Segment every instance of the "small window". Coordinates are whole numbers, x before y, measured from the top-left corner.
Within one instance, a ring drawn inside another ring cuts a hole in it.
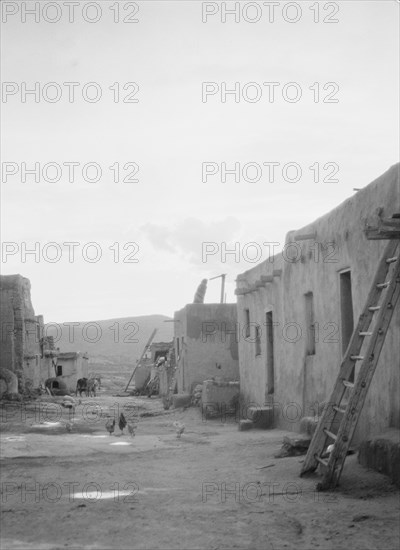
[[[305,294],[305,304],[306,326],[307,331],[306,335],[307,339],[307,346],[306,351],[307,355],[315,355],[315,342],[316,340],[315,329],[314,312],[313,295],[312,291]]]
[[[245,338],[250,338],[250,313],[249,309],[245,309]]]
[[[56,370],[56,375],[58,376],[62,376],[62,365],[57,365]]]
[[[255,354],[256,356],[261,355],[261,328],[259,324],[256,324],[255,327]]]

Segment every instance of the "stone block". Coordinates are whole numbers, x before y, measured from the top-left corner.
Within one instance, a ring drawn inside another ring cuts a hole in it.
[[[191,395],[189,394],[184,394],[180,393],[182,394],[175,394],[172,396],[172,400],[173,408],[189,407],[191,403]]]
[[[306,449],[309,447],[312,437],[305,434],[304,435],[300,434],[301,435],[297,434],[294,436],[284,436],[283,443],[292,447],[304,449]]]
[[[239,431],[246,431],[252,429],[253,427],[254,426],[252,421],[247,419],[243,420],[240,420],[239,423]]]
[[[359,449],[358,460],[361,465],[368,468],[373,469],[390,477],[394,484],[400,487],[400,430],[392,429],[370,438],[362,442]]]
[[[227,382],[211,380],[206,380],[203,384],[202,394],[201,398],[202,404],[202,414],[204,418],[212,418],[218,416],[224,417],[230,414],[235,414],[238,407],[239,395],[239,382]]]
[[[253,422],[255,428],[266,429],[272,429],[274,422],[274,412],[273,407],[267,406],[256,406],[247,408],[247,418]]]

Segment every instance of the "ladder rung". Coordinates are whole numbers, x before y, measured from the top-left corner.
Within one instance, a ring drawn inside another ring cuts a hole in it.
[[[364,358],[364,356],[360,356],[354,355],[349,357],[351,358],[350,359],[354,361],[363,360]]]
[[[388,281],[384,283],[380,283],[375,286],[379,289],[388,287],[390,283],[390,281]]]
[[[372,306],[367,309],[370,311],[378,311],[380,308],[380,306]]]
[[[342,380],[342,382],[345,387],[352,388],[354,387],[354,383],[350,382],[346,380]]]
[[[324,433],[333,440],[336,441],[337,437],[337,435],[327,429],[324,429]]]
[[[317,455],[315,455],[315,459],[320,463],[326,467],[328,467],[328,461],[325,460],[321,458]]]
[[[359,336],[370,336],[374,333],[370,332],[359,332]]]
[[[390,257],[392,258],[387,258],[386,261],[387,264],[392,263],[396,261],[397,261],[398,258],[396,257]]]
[[[335,405],[334,407],[333,405],[333,409],[337,412],[342,413],[340,414],[345,414],[346,411],[347,410]]]

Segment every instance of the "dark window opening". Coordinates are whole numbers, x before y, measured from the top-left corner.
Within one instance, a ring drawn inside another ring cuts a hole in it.
[[[266,366],[268,394],[274,394],[274,346],[273,323],[273,315],[272,311],[266,313]]]
[[[255,355],[257,356],[261,354],[261,328],[259,324],[256,324],[255,327]]]
[[[62,365],[57,365],[56,370],[56,376],[62,376]]]
[[[341,325],[342,356],[344,355],[347,349],[354,330],[353,307],[352,296],[351,273],[349,270],[344,272],[340,273],[340,303]],[[354,367],[349,379],[352,383],[354,380]]]
[[[250,313],[249,309],[245,309],[245,338],[250,338]]]
[[[309,292],[305,294],[305,302],[306,324],[306,328],[307,332],[306,337],[307,337],[306,352],[307,355],[315,355],[315,329],[314,312],[313,293]]]

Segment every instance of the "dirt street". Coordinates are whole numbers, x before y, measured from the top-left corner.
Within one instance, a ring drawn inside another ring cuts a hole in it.
[[[275,459],[274,454],[280,449],[285,432],[276,430],[239,432],[235,420],[203,420],[198,409],[164,411],[158,398],[113,397],[101,394],[99,398],[84,398],[76,409],[71,433],[66,428],[70,413],[32,402],[21,412],[21,405],[14,404],[2,409],[1,436],[2,512],[1,549],[221,549],[317,549],[387,550],[399,548],[399,493],[383,475],[367,471],[357,464],[356,456],[348,457],[340,487],[335,493],[318,493],[314,490],[317,478],[299,478],[302,456]],[[105,430],[106,417],[122,411],[128,419],[134,416],[139,420],[136,435],[132,439],[126,428],[122,436],[117,425],[111,437]],[[177,420],[185,424],[185,431],[179,440],[172,423]]]

